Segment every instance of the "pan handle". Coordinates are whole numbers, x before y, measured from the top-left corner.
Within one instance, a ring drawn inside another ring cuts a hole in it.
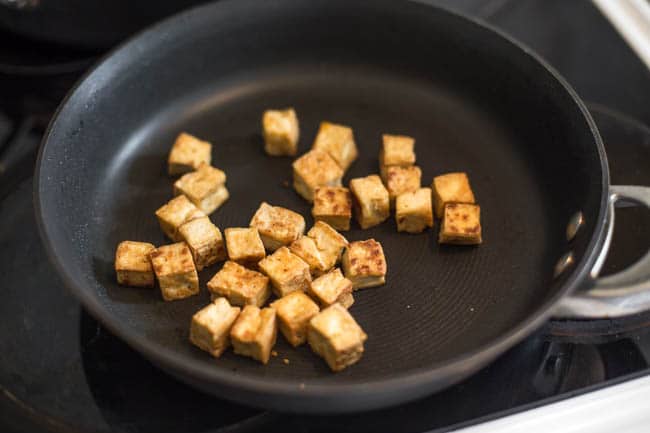
[[[553,316],[561,318],[606,318],[617,317],[635,314],[643,311],[650,310],[650,250],[641,259],[624,270],[606,277],[598,278],[598,274],[607,254],[613,232],[615,207],[629,205],[650,207],[650,187],[636,186],[610,186],[610,192],[608,208],[608,217],[609,221],[608,232],[600,254],[591,273],[591,284],[589,289],[577,292],[564,298],[559,304]]]

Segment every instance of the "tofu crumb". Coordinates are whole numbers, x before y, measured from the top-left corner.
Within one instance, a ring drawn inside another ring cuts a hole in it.
[[[279,356],[278,355],[278,352],[274,350],[272,350],[271,355],[275,357]]]
[[[289,365],[290,364],[290,360],[286,358],[285,359],[284,357],[283,362],[285,365]]]

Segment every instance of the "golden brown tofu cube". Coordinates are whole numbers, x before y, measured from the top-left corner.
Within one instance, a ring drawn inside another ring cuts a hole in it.
[[[187,222],[180,226],[179,231],[180,234],[189,247],[193,256],[195,265],[198,271],[219,261],[226,260],[226,252],[224,243],[221,232],[211,221],[208,217],[202,217]]]
[[[391,166],[386,168],[386,187],[388,191],[391,202],[393,202],[397,196],[404,193],[417,191],[421,185],[421,169],[416,166],[403,167],[395,166]]]
[[[422,232],[428,227],[433,227],[433,215],[431,195],[431,188],[421,188],[414,192],[406,192],[398,196],[396,200],[396,218],[397,228],[399,232],[418,233]]]
[[[160,288],[163,299],[167,301],[185,298],[199,293],[199,283],[198,276],[189,247],[185,242],[180,242],[173,244],[159,247],[150,253],[150,257]]]
[[[378,175],[371,175],[363,178],[355,178],[350,181],[350,187],[353,197],[353,205],[355,212],[355,216],[362,230],[379,224],[386,220],[390,215],[389,194]]]
[[[169,154],[168,161],[168,171],[170,175],[177,175],[189,172],[198,169],[201,164],[211,164],[211,151],[212,146],[209,142],[203,141],[189,134],[183,132],[177,138]]]
[[[415,141],[412,137],[397,135],[384,134],[382,137],[382,145],[379,157],[379,162],[382,178],[386,179],[386,170],[388,166],[396,166],[407,167],[414,164],[416,160],[416,156],[414,152],[414,145]]]
[[[462,171],[457,173],[450,173],[435,177],[432,182],[433,202],[435,213],[438,218],[442,218],[445,203],[467,203],[471,204],[475,203],[475,198],[471,188],[467,174]]]
[[[328,153],[318,150],[311,150],[293,162],[293,185],[295,190],[304,198],[312,203],[315,188],[322,186],[341,186],[341,180],[343,176],[343,171],[335,161]]]
[[[276,344],[277,328],[276,311],[272,308],[267,308],[261,309],[255,306],[247,305],[243,309],[232,328],[230,334],[232,344],[235,353],[255,359],[265,364],[268,363],[272,348]]]
[[[353,284],[349,279],[345,278],[339,268],[335,268],[329,272],[315,279],[310,285],[309,294],[316,299],[323,308],[327,307],[335,303],[339,303],[347,309],[355,302],[352,294],[353,288]]]
[[[292,107],[284,110],[268,110],[264,112],[262,124],[266,153],[273,156],[296,156],[299,137],[299,125],[295,110]]]
[[[183,194],[188,197],[190,201],[202,211],[208,215],[215,211],[219,207],[229,198],[229,193],[225,186],[226,176],[224,172],[216,168],[203,164],[195,171],[184,175],[174,183],[174,191],[175,195]]]
[[[352,197],[349,189],[344,187],[317,187],[314,193],[314,202],[312,210],[312,215],[316,221],[323,221],[337,230],[346,231],[350,229],[350,222],[352,214]]]
[[[232,305],[240,306],[253,305],[261,307],[266,302],[270,295],[270,289],[269,278],[258,272],[246,268],[232,261],[226,261],[221,270],[215,274],[207,284],[208,289],[212,294],[213,297],[225,296]]]
[[[195,345],[215,357],[219,357],[226,350],[230,344],[230,340],[229,335],[232,327],[240,312],[240,308],[231,306],[225,298],[219,298],[193,315],[190,328],[190,341]]]
[[[303,236],[290,244],[289,248],[291,252],[299,257],[309,265],[310,273],[314,276],[320,275],[328,269],[327,265],[324,260],[319,249],[318,249],[315,240],[307,236]]]
[[[318,132],[312,147],[314,149],[326,152],[332,157],[341,168],[344,173],[357,157],[358,153],[354,138],[352,129],[349,127],[328,122],[321,122]]]
[[[480,206],[473,204],[452,203],[445,205],[443,218],[439,234],[439,243],[470,245],[482,243],[480,216]]]
[[[349,244],[346,238],[325,222],[320,221],[316,221],[314,225],[307,234],[308,237],[314,239],[316,246],[320,252],[321,257],[325,265],[325,270],[328,270],[335,266],[341,258],[344,248]]]
[[[264,258],[266,254],[263,243],[256,228],[228,228],[223,232],[225,233],[227,253],[230,260],[249,266],[254,265],[260,260]]]
[[[257,228],[265,248],[270,251],[274,251],[281,246],[286,246],[301,236],[305,230],[305,221],[302,215],[285,208],[277,206],[272,206],[263,201],[250,222],[250,226]]]
[[[351,242],[342,256],[342,265],[345,276],[352,281],[354,290],[364,288],[378,286],[385,283],[385,277],[387,270],[387,266],[383,250],[381,244],[373,239]]]
[[[149,258],[149,253],[155,249],[154,245],[146,242],[124,241],[117,246],[114,265],[117,277],[118,284],[127,286],[142,287],[154,287],[154,274],[151,262]]]
[[[308,296],[300,291],[295,291],[273,302],[270,306],[276,310],[280,330],[290,344],[295,347],[305,343],[307,336],[307,329],[310,319],[319,312],[319,306]]]
[[[259,269],[270,278],[273,288],[274,293],[279,297],[283,297],[294,291],[306,291],[311,281],[311,276],[309,270],[309,265],[300,258],[294,254],[286,247],[281,247],[272,254],[262,260],[258,263]]]
[[[364,343],[367,338],[366,334],[346,309],[337,302],[323,310],[310,320],[308,330],[308,342],[314,352],[325,359],[332,371],[339,371],[359,361],[364,351]]]
[[[183,224],[194,219],[207,216],[192,203],[189,200],[186,196],[181,195],[172,199],[166,204],[159,208],[156,212],[156,216],[163,232],[171,239],[177,242],[182,241],[182,237],[178,232],[179,227]]]

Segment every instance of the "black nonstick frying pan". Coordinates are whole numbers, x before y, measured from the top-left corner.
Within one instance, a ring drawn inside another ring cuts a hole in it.
[[[36,191],[40,228],[51,258],[69,287],[97,319],[160,367],[187,382],[223,398],[286,411],[325,412],[357,411],[405,402],[443,388],[471,374],[530,333],[552,314],[587,317],[628,314],[649,308],[650,255],[619,275],[596,280],[612,231],[614,202],[650,204],[648,187],[610,187],[605,152],[594,124],[579,98],[561,78],[529,50],[483,24],[418,2],[317,0],[223,1],[185,12],[145,31],[114,51],[81,81],[61,106],[46,135],[37,167]],[[184,130],[213,142],[213,164],[227,171],[231,199],[211,217],[219,227],[246,226],[261,200],[300,211],[310,222],[310,207],[289,187],[292,159],[265,156],[260,133],[260,117],[265,108],[295,106],[301,123],[300,153],[309,148],[321,119],[352,125],[361,155],[344,179],[376,173],[380,136],[384,132],[413,135],[424,184],[441,172],[468,171],[482,214],[484,244],[477,247],[443,246],[436,243],[437,227],[422,235],[397,234],[393,219],[367,231],[355,227],[345,235],[352,241],[374,237],[383,244],[389,267],[386,286],[357,292],[351,312],[369,336],[361,362],[335,375],[305,346],[292,350],[280,336],[275,357],[267,367],[229,352],[216,360],[187,342],[191,315],[210,301],[204,284],[219,268],[214,266],[201,274],[202,294],[181,301],[163,302],[158,291],[117,286],[112,266],[116,244],[126,239],[166,244],[153,212],[172,197],[172,181],[166,174],[166,155],[176,135]],[[567,225],[581,214],[583,222],[572,241],[567,240]]]

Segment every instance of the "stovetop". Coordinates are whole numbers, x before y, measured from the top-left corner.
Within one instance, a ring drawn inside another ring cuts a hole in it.
[[[557,400],[650,372],[650,313],[619,320],[575,321],[552,321],[483,370],[454,387],[424,399],[390,409],[340,416],[310,416],[279,414],[238,405],[203,394],[166,375],[95,322],[66,291],[45,256],[36,230],[32,197],[33,157],[43,131],[43,110],[7,108],[0,97],[0,282],[2,324],[0,331],[0,432],[225,432],[256,431],[419,432],[455,428]],[[650,75],[616,33],[588,2],[480,0],[435,1],[483,18],[521,39],[546,57],[586,99],[606,145],[613,183],[650,185],[650,111],[643,96],[650,94]],[[615,236],[604,274],[620,270],[643,254],[650,242],[647,210],[628,208],[618,210]],[[0,89],[7,83],[0,68]]]

